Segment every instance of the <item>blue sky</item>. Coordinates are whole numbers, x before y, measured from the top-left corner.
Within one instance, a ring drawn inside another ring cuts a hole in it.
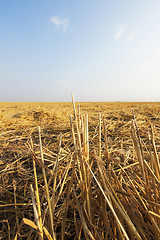
[[[0,101],[71,101],[71,93],[73,93],[77,101],[160,101],[160,0],[154,0],[78,0],[0,0]]]

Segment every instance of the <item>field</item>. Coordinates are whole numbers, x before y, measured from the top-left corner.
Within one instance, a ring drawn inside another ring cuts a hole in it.
[[[123,103],[119,102],[105,103],[76,103],[70,103],[0,103],[0,214],[0,239],[73,239],[147,239],[160,239],[160,166],[159,162],[160,152],[160,103]]]

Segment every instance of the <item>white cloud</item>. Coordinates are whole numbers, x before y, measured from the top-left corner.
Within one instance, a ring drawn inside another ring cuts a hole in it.
[[[108,49],[112,51],[113,53],[118,54],[120,53],[120,49],[113,46],[108,46]],[[104,52],[104,51],[103,50],[103,52]]]
[[[148,67],[147,68],[152,66],[152,65],[151,61],[148,61],[144,62],[144,67]]]
[[[116,32],[115,36],[115,40],[117,40],[124,34],[125,30],[125,29],[123,25],[119,26],[119,27]]]
[[[148,21],[150,22],[154,20],[159,19],[160,15],[155,13],[153,14],[154,13],[150,13],[147,17]]]
[[[61,86],[65,87],[69,86],[69,81],[58,80],[54,81]]]
[[[133,31],[127,36],[126,41],[128,43],[132,41],[135,37],[137,31],[135,30]]]
[[[61,18],[58,16],[54,16],[50,18],[50,21],[58,28],[62,28],[63,33],[67,31],[69,25],[69,21],[70,22],[68,18],[62,18],[61,16]]]
[[[148,20],[150,21],[153,20],[154,16],[151,12],[148,16]]]

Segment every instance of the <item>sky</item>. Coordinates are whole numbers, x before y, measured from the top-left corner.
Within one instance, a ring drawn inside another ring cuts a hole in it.
[[[0,101],[17,102],[21,101],[34,102],[67,102],[71,101],[71,93],[73,93],[76,101],[95,101],[99,102],[116,101],[160,101],[160,0],[44,0],[0,0]]]

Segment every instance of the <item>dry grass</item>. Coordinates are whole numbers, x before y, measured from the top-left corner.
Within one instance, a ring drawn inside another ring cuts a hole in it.
[[[160,143],[160,124],[159,103],[80,103],[80,107],[71,103],[0,103],[0,120],[1,124],[0,135],[1,154],[0,165],[0,239],[7,239],[108,239],[160,239],[160,201],[159,197],[160,183],[160,165],[159,161]]]

